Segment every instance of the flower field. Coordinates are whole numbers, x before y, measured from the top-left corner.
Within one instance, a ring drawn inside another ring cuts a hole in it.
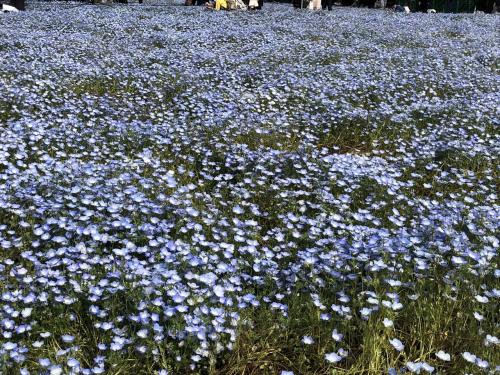
[[[0,15],[0,374],[284,374],[491,374],[500,372],[499,260],[500,206],[499,202],[500,100],[498,17],[488,15],[403,14],[363,9],[336,8],[331,12],[301,12],[287,5],[266,4],[262,12],[209,12],[200,8],[152,4],[121,6],[83,6],[73,3],[28,3],[28,12]]]

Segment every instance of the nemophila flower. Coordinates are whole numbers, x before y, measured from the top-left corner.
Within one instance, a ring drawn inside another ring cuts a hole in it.
[[[422,368],[421,364],[420,362],[416,363],[412,362],[408,362],[407,361],[406,366],[410,372],[419,374]]]
[[[438,357],[438,358],[444,361],[450,361],[451,359],[451,358],[450,354],[445,352],[441,350],[434,354]]]
[[[95,324],[99,324],[99,327],[104,330],[107,331],[113,328],[113,324],[109,322],[104,322],[100,324],[98,323]]]
[[[110,349],[113,351],[119,351],[124,347],[124,343],[122,342],[112,342],[110,346]]]
[[[481,314],[477,312],[473,312],[475,313],[473,314],[475,319],[479,321],[480,321],[484,320],[484,316]]]
[[[403,344],[399,339],[395,338],[389,340],[390,344],[398,351],[402,351],[404,349],[404,345]]]
[[[500,340],[495,336],[494,336],[487,334],[484,340],[484,344],[487,346],[493,345],[497,345],[500,344]]]
[[[337,329],[334,329],[332,333],[332,336],[333,340],[338,342],[342,341],[343,337],[343,335],[338,332]]]
[[[382,324],[383,322],[383,325],[387,328],[393,327],[394,324],[393,321],[387,318],[384,318]]]
[[[70,351],[70,348],[66,348],[68,349],[60,349],[56,352],[56,356],[59,357],[67,355]]]
[[[326,321],[330,320],[331,318],[331,314],[326,313],[322,313],[321,315],[320,313],[320,319]]]
[[[310,336],[305,336],[302,338],[302,342],[307,345],[310,345],[314,343],[314,341],[312,337]]]
[[[233,213],[240,215],[244,213],[244,209],[240,206],[238,205],[234,207],[233,208]]]
[[[346,350],[342,348],[340,348],[337,353],[342,357],[344,357],[344,358],[348,356],[349,352]]]
[[[425,362],[408,362],[407,361],[406,366],[410,372],[419,374],[422,370],[427,372],[428,373],[433,373],[435,369],[435,368],[431,366]]]
[[[366,308],[362,308],[360,311],[361,316],[365,319],[366,319],[372,314],[373,310],[374,309]]]
[[[343,358],[343,357],[338,354],[334,352],[329,353],[325,354],[325,358],[327,362],[334,363],[340,362]]]
[[[463,351],[462,356],[466,361],[471,363],[475,363],[476,359],[477,359],[476,355],[472,354],[468,352],[464,352]]]
[[[489,301],[488,297],[479,295],[476,295],[475,298],[478,302],[483,303],[488,303]]]
[[[434,367],[425,362],[421,362],[421,368],[425,371],[429,373],[433,373],[435,369]]]
[[[192,216],[195,217],[199,216],[199,212],[195,209],[191,207],[188,207],[186,210],[187,213]]]
[[[75,360],[77,359],[71,358],[69,359],[68,359],[67,363],[68,367],[72,368],[76,368],[80,366],[80,365],[79,361]]]
[[[489,362],[488,362],[485,360],[479,359],[481,358],[476,358],[476,360],[475,362],[477,366],[483,369],[485,369],[489,368]]]
[[[49,359],[45,358],[42,358],[38,360],[39,364],[43,367],[49,367],[51,363]]]
[[[63,372],[63,370],[61,366],[54,365],[49,368],[49,374],[52,375],[61,375]]]
[[[105,368],[103,367],[93,367],[91,370],[93,374],[103,374],[105,372]]]
[[[32,344],[33,347],[38,348],[42,347],[44,344],[44,342],[42,341],[33,341]]]
[[[2,345],[4,350],[10,351],[16,349],[18,345],[15,343],[11,342],[7,342]]]
[[[137,332],[137,336],[141,338],[146,338],[148,335],[148,330],[146,329],[142,329]]]
[[[74,341],[75,337],[71,335],[62,335],[61,337],[62,341],[66,343],[70,343]]]
[[[223,297],[225,292],[225,288],[219,285],[215,285],[213,289],[214,293],[217,297]]]

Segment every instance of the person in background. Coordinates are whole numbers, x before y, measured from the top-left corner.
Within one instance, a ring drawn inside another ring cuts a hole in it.
[[[257,10],[262,8],[262,6],[260,2],[260,0],[249,0],[248,3],[248,9],[251,10]]]
[[[215,4],[214,2],[208,2],[206,5],[207,8],[212,9],[219,10],[224,9],[225,11],[228,7],[227,0],[215,0]]]
[[[321,10],[322,6],[322,0],[311,0],[309,3],[307,8],[310,10]]]
[[[227,9],[227,1],[225,0],[216,0],[215,3],[215,10]]]
[[[4,4],[0,3],[0,13],[7,13],[11,12],[15,13],[19,12],[19,8],[18,10],[17,8],[7,4]]]
[[[424,13],[427,13],[427,11],[429,7],[429,1],[427,0],[422,0],[418,2],[419,8],[419,10]]]
[[[333,5],[333,0],[322,0],[322,8],[325,10],[327,7],[329,11],[332,11]]]
[[[263,0],[248,0],[248,9],[251,10],[261,10],[263,5]]]
[[[7,0],[7,4],[0,2],[0,14],[3,10],[3,12],[9,12],[24,11],[25,9],[25,1],[23,0],[11,0],[10,2]]]

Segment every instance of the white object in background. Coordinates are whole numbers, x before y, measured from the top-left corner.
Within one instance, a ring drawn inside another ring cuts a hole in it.
[[[322,8],[321,4],[321,0],[312,0],[309,2],[308,9],[313,10],[321,10]]]
[[[20,11],[16,8],[12,6],[6,4],[2,4],[1,7],[1,11],[4,12],[18,12]]]
[[[236,8],[239,9],[246,10],[247,8],[247,7],[243,1],[241,0],[236,0]]]
[[[408,6],[395,5],[394,7],[394,11],[397,12],[411,13],[410,12],[410,10]]]
[[[427,13],[436,13],[436,10],[434,9],[429,9],[428,8]]]
[[[249,8],[257,8],[258,6],[258,0],[250,0],[249,3]]]

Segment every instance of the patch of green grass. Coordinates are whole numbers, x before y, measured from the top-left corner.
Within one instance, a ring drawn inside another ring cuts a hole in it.
[[[87,79],[74,85],[71,89],[76,95],[80,97],[84,95],[92,95],[96,96],[113,95],[118,94],[124,92],[129,92],[135,94],[139,91],[132,86],[122,82],[117,78],[100,77],[96,76],[96,77],[87,78]]]
[[[342,56],[339,52],[334,54],[330,54],[322,56],[318,58],[314,61],[317,65],[324,66],[336,65],[337,64],[342,61]]]
[[[297,150],[300,144],[300,140],[298,137],[283,133],[276,132],[258,133],[254,130],[250,130],[249,132],[239,134],[234,137],[234,142],[238,144],[243,144],[247,145],[249,149],[255,151],[262,147],[266,149],[275,149],[283,151],[288,151],[292,152]]]
[[[363,320],[355,310],[351,320],[346,321],[333,314],[331,321],[326,322],[319,319],[320,312],[331,312],[330,305],[337,302],[334,291],[341,287],[348,288],[333,282],[331,296],[323,296],[322,301],[326,307],[324,311],[311,304],[309,295],[302,293],[294,293],[285,299],[289,307],[287,319],[280,313],[262,307],[244,313],[235,348],[222,363],[221,368],[211,373],[232,375],[241,374],[278,374],[283,370],[293,370],[295,374],[386,374],[389,367],[402,368],[407,361],[425,361],[433,365],[439,373],[454,374],[466,369],[474,373],[475,368],[460,358],[464,351],[473,352],[494,363],[500,358],[493,347],[485,347],[478,336],[470,337],[469,333],[478,329],[478,323],[473,316],[472,293],[464,292],[453,296],[451,288],[437,278],[433,280],[415,280],[417,299],[399,311],[392,311],[382,307],[368,320]],[[341,348],[349,349],[351,355],[347,360],[331,366],[324,359],[324,354]],[[399,337],[405,345],[405,350],[400,354],[390,345],[389,339]],[[451,354],[454,360],[449,363],[438,360],[434,353],[443,349]],[[360,284],[349,293],[357,300],[359,306],[366,305],[360,296],[364,290]],[[330,334],[335,328],[346,336],[342,343],[335,343]],[[315,343],[307,346],[300,341],[304,335],[313,336]],[[384,317],[392,319],[395,326],[387,328],[381,323]],[[378,292],[384,297],[384,288],[380,286]],[[494,314],[493,310],[484,314]],[[349,288],[357,286],[350,284]]]
[[[14,120],[19,120],[21,117],[20,110],[19,112],[18,104],[10,101],[1,101],[0,99],[0,124],[8,121],[11,120],[16,121]]]
[[[70,90],[74,92],[79,97],[86,95],[91,95],[100,97],[105,95],[109,95],[111,96],[124,93],[135,94],[139,93],[138,89],[133,85],[131,80],[122,80],[116,77],[112,77],[94,76],[95,77],[90,77],[70,87]]]
[[[465,192],[481,197],[482,191],[475,188],[476,184],[487,179],[489,184],[498,184],[499,165],[498,160],[486,156],[482,154],[470,155],[464,151],[451,148],[448,149],[438,150],[434,158],[424,158],[417,160],[415,166],[405,169],[403,178],[411,179],[414,183],[408,188],[404,188],[411,194],[415,196],[431,198],[440,201],[449,198],[450,194],[459,194],[460,196]],[[474,180],[474,184],[470,183]]]
[[[152,41],[152,46],[156,48],[161,49],[165,48],[166,46],[165,42],[159,39],[156,39]]]
[[[366,118],[358,118],[354,119],[342,119],[331,124],[327,132],[320,135],[317,144],[317,148],[326,148],[330,151],[336,153],[348,153],[357,154],[368,153],[375,149],[380,149],[393,151],[395,146],[401,141],[407,141],[411,139],[414,129],[411,127],[389,121],[391,120],[376,121]]]
[[[462,32],[451,30],[447,30],[443,32],[442,37],[444,37],[446,39],[457,39],[462,38],[465,36]]]

